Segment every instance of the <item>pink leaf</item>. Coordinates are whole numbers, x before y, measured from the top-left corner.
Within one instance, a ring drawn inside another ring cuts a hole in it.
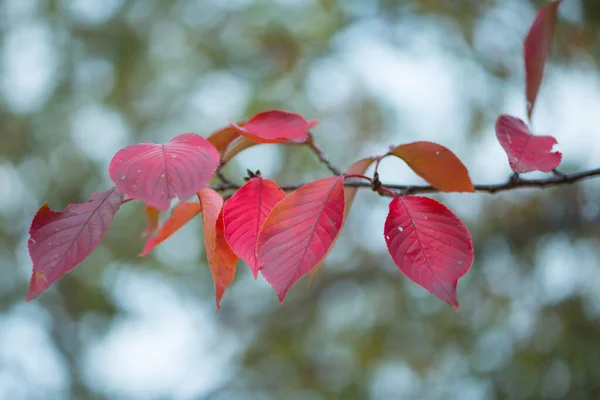
[[[29,231],[28,250],[33,263],[33,271],[27,296],[27,301],[34,298],[45,290],[59,278],[70,271],[90,255],[99,244],[110,225],[114,216],[119,209],[124,196],[114,187],[106,191],[92,194],[91,199],[84,203],[70,204],[64,211],[56,212],[48,208],[48,203],[44,204],[37,213],[34,218]]]
[[[344,217],[344,176],[319,179],[303,186],[293,192],[275,206],[265,221],[258,237],[257,256],[262,265],[261,271],[265,278],[276,289],[281,303],[292,285],[319,263],[324,257],[334,242],[341,229]]]
[[[442,300],[459,309],[456,292],[457,282],[471,267],[473,260],[473,250],[471,237],[466,227],[447,207],[430,198],[417,196],[395,197],[389,204],[389,212],[385,223],[384,234],[389,252],[398,268],[410,279]]]
[[[210,182],[219,164],[219,154],[215,147],[202,137],[195,134],[187,133],[178,136],[165,144],[143,143],[130,146],[118,151],[111,161],[109,169],[110,176],[118,189],[131,198],[139,199],[161,211],[169,209],[171,199],[177,197],[180,201],[184,201]]]
[[[207,186],[198,192],[198,196],[202,209],[202,215],[205,249],[215,288],[217,310],[219,309],[221,299],[226,289],[234,279],[238,258],[228,245],[224,235],[223,218],[222,208],[223,204],[223,199],[217,192]]]
[[[524,42],[524,58],[526,73],[526,84],[527,112],[530,119],[534,108],[538,92],[542,81],[545,65],[549,55],[552,45],[558,6],[560,5],[560,1],[553,1],[541,8],[536,17]]]
[[[260,266],[256,256],[256,245],[259,232],[272,209],[284,198],[285,194],[276,183],[260,176],[255,176],[233,194],[223,207],[223,211],[226,239],[234,252],[249,265],[256,280]]]
[[[276,143],[288,141],[303,142],[308,139],[308,131],[318,123],[318,121],[307,121],[299,114],[289,112],[281,110],[271,110],[256,114],[242,127],[232,122],[231,125],[237,129],[242,135],[251,140],[258,143]]]
[[[562,157],[561,152],[551,152],[552,148],[557,142],[555,138],[551,136],[536,136],[531,134],[526,124],[521,119],[506,115],[501,115],[498,119],[495,127],[498,140],[508,156],[510,166],[515,173],[523,173],[537,171],[550,172],[560,164]]]

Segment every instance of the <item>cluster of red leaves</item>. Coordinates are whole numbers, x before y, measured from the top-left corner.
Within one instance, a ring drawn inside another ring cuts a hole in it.
[[[145,255],[196,216],[201,215],[206,256],[213,277],[218,308],[224,292],[234,278],[238,259],[243,260],[250,268],[255,278],[260,274],[274,287],[282,303],[290,288],[307,273],[315,273],[338,237],[358,189],[354,186],[344,186],[347,179],[363,179],[370,182],[374,190],[392,197],[384,227],[384,238],[393,261],[406,276],[436,296],[458,309],[457,281],[467,273],[473,262],[473,249],[470,234],[462,222],[445,206],[429,197],[407,196],[382,186],[376,168],[383,157],[395,156],[401,159],[418,175],[441,192],[474,192],[475,188],[464,165],[450,150],[436,143],[416,142],[393,147],[385,155],[358,160],[345,173],[308,183],[287,194],[273,181],[254,174],[226,200],[216,191],[208,186],[219,167],[243,150],[256,144],[293,142],[302,143],[310,140],[309,131],[318,122],[305,120],[301,115],[279,110],[261,112],[243,123],[233,123],[205,138],[191,133],[181,134],[165,144],[143,143],[126,147],[115,154],[109,166],[109,174],[115,186],[105,192],[93,194],[88,202],[70,205],[61,212],[51,211],[46,203],[37,213],[31,226],[28,247],[34,265],[27,300],[35,297],[80,263],[97,247],[122,203],[131,200],[140,200],[145,204],[148,221],[144,236],[150,236],[140,255]],[[556,141],[553,137],[532,135],[524,122],[516,118],[502,115],[496,123],[497,139],[508,154],[510,165],[516,173],[554,170],[560,161],[561,154],[549,152]],[[550,47],[558,2],[552,2],[540,11],[525,41],[528,111],[530,118]],[[166,220],[160,225],[160,213],[169,209],[173,198],[180,200]],[[374,162],[376,166],[373,178],[363,175]],[[198,201],[189,201],[193,195]]]

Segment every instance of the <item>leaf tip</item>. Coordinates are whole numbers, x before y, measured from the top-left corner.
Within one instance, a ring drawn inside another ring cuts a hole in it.
[[[47,278],[43,273],[35,270],[32,274],[28,291],[26,298],[26,303],[32,300],[44,291],[47,287]]]

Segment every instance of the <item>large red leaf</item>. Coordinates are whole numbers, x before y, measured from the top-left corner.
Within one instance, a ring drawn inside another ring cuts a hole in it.
[[[389,204],[389,212],[385,223],[384,234],[389,252],[398,268],[413,281],[444,301],[458,309],[459,305],[456,294],[457,281],[471,268],[473,260],[473,250],[471,237],[466,227],[448,208],[431,198],[417,196],[395,197]]]
[[[262,265],[261,271],[265,278],[276,290],[281,302],[291,286],[320,262],[333,244],[342,227],[345,207],[344,196],[343,175],[318,180],[303,186],[293,192],[275,206],[267,218],[258,237],[257,256]]]
[[[474,187],[472,183],[467,169],[457,156],[444,146],[431,142],[421,141],[398,146],[391,150],[391,154],[395,155],[405,161],[414,172],[434,187],[445,192],[474,192]]]
[[[163,242],[167,239],[188,222],[201,212],[201,205],[198,203],[191,202],[189,203],[180,203],[174,208],[169,217],[160,228],[155,236],[149,238],[144,248],[140,254],[140,256],[144,256],[150,252],[154,248]]]
[[[523,121],[517,118],[506,115],[501,115],[497,120],[495,127],[497,138],[508,156],[510,166],[515,173],[523,173],[537,171],[550,172],[560,164],[562,157],[561,152],[551,152],[552,148],[557,142],[555,138],[551,136],[536,136],[530,133],[529,129]]]
[[[528,33],[524,42],[524,58],[526,73],[526,87],[527,109],[528,116],[531,120],[531,117],[539,89],[542,81],[545,64],[548,58],[551,49],[554,34],[557,11],[560,1],[552,1],[540,9]]]
[[[254,142],[261,143],[275,143],[287,141],[302,142],[308,140],[308,131],[318,123],[318,121],[308,121],[299,114],[289,112],[281,110],[271,110],[259,113],[252,117],[243,127],[233,123],[231,124],[243,135]]]
[[[160,211],[156,208],[149,206],[145,206],[145,210],[147,218],[147,225],[143,233],[142,232],[142,237],[146,237],[150,236],[154,234],[158,228],[160,215]]]
[[[369,157],[360,160],[351,165],[346,172],[346,175],[363,175],[370,166],[376,159],[373,157]],[[344,211],[344,219],[343,223],[345,223],[356,195],[359,189],[358,187],[344,187],[344,200],[345,204]],[[315,277],[320,269],[329,251],[323,258],[310,272],[310,280],[312,281]],[[330,248],[330,251],[333,247],[333,244]]]
[[[255,279],[261,266],[256,257],[256,247],[258,234],[271,210],[285,197],[284,191],[274,182],[256,175],[233,194],[223,207],[223,213],[226,239],[232,249],[242,260],[248,264],[252,271]]]
[[[219,153],[212,144],[202,137],[195,134],[187,133],[178,136],[165,144],[143,143],[127,147],[117,152],[111,161],[109,169],[110,176],[118,189],[130,197],[142,200],[147,204],[163,211],[168,209],[172,198],[177,197],[183,202],[210,182],[219,164]]]
[[[233,280],[235,275],[236,266],[238,258],[228,245],[224,235],[223,216],[222,210],[223,204],[223,198],[211,188],[205,187],[198,192],[198,197],[202,206],[202,219],[203,223],[205,248],[209,265],[213,278],[216,296],[216,301],[217,309],[219,309],[221,299],[226,289]]]
[[[92,194],[91,199],[85,203],[69,204],[65,210],[58,212],[51,210],[47,203],[40,208],[34,218],[29,231],[28,250],[33,263],[33,271],[27,296],[27,301],[31,300],[45,290],[59,278],[74,268],[86,258],[99,244],[110,225],[114,216],[119,209],[124,195],[114,187],[106,191]]]

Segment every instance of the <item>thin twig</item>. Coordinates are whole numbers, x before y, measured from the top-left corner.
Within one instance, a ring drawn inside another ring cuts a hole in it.
[[[332,164],[325,154],[316,144],[314,140],[313,135],[309,132],[308,136],[308,140],[305,142],[309,147],[317,156],[320,161],[336,176],[342,175],[342,172],[336,167]]]
[[[495,184],[482,184],[474,185],[476,192],[484,192],[492,194],[505,191],[527,188],[543,188],[570,184],[597,176],[600,176],[600,168],[571,174],[554,175],[548,178],[536,179],[511,178],[507,182]],[[402,185],[381,183],[381,186],[391,190],[397,190],[404,194],[434,193],[442,191],[429,185]],[[211,187],[216,191],[221,192],[231,190],[239,189],[241,186],[234,183],[219,184]],[[353,178],[343,184],[348,187],[372,188],[371,182],[357,181]],[[292,191],[298,189],[303,184],[280,186],[285,191]]]

